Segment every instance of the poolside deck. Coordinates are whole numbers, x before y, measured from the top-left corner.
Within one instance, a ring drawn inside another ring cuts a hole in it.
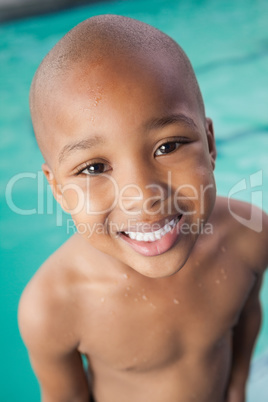
[[[57,11],[61,9],[68,8],[90,3],[101,1],[102,0],[47,0],[43,1],[33,0],[0,0],[0,22],[16,19],[23,18],[34,15],[52,12]],[[104,0],[109,1],[111,0]]]

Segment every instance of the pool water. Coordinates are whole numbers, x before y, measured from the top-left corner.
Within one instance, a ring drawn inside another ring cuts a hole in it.
[[[56,219],[57,207],[40,176],[36,176],[43,161],[33,135],[28,106],[28,93],[32,77],[41,60],[50,49],[68,30],[81,21],[91,16],[106,13],[120,14],[136,18],[153,25],[167,33],[180,43],[192,61],[204,96],[208,116],[214,119],[218,153],[216,177],[219,194],[227,195],[236,183],[246,178],[247,188],[235,194],[236,198],[250,201],[249,177],[253,174],[262,170],[262,196],[254,197],[255,203],[267,210],[268,202],[268,171],[267,167],[268,131],[267,113],[268,95],[268,37],[267,28],[268,2],[264,0],[256,2],[247,0],[231,2],[221,1],[194,1],[160,0],[150,1],[135,0],[94,4],[45,16],[30,18],[0,26],[0,89],[1,93],[0,124],[1,141],[0,145],[1,187],[1,269],[0,273],[1,345],[1,378],[0,401],[21,401],[33,402],[39,400],[39,388],[28,360],[27,354],[19,335],[17,323],[17,308],[20,295],[26,284],[44,260],[69,237],[66,228],[67,215]],[[268,279],[266,276],[261,296],[264,309],[263,326],[255,349],[253,368],[248,393],[248,402],[263,402],[268,400],[266,385],[268,377]],[[22,172],[28,172],[28,177],[16,182],[9,203],[18,208],[31,209],[38,208],[39,213],[21,215],[11,210],[6,203],[5,190],[12,177]]]

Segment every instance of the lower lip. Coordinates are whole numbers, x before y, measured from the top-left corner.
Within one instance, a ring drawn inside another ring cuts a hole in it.
[[[182,216],[180,219],[171,231],[167,233],[160,239],[153,242],[136,241],[121,233],[119,237],[129,245],[137,252],[142,255],[147,256],[156,256],[162,254],[171,249],[176,242],[179,236],[179,227],[183,218]]]

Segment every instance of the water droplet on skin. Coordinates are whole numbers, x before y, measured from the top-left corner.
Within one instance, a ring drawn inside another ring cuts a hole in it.
[[[146,295],[143,295],[142,298],[143,300],[147,301],[148,299]]]
[[[173,299],[174,304],[179,304],[179,301],[177,299]]]
[[[220,246],[222,247],[220,248],[223,253],[227,252],[226,251],[226,248],[224,246]]]
[[[215,280],[215,282],[218,286],[220,284],[220,280],[216,279],[218,280]]]
[[[227,279],[226,270],[222,268],[220,271],[222,275],[223,279]]]
[[[97,106],[102,98],[100,95],[95,97],[93,105],[96,106]]]
[[[136,298],[133,300],[136,302],[139,300]]]
[[[102,304],[105,300],[104,296],[102,299],[101,297],[101,299]]]
[[[128,297],[128,293],[124,293],[126,294],[123,296]]]
[[[130,289],[129,285],[127,288],[126,286],[126,290],[129,291]]]
[[[123,274],[123,277],[126,279],[130,278],[129,277],[129,275],[127,274]]]
[[[151,305],[149,306],[155,309],[157,307],[152,303],[148,304]]]

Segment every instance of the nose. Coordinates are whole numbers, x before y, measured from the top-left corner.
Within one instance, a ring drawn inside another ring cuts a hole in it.
[[[138,214],[148,214],[159,213],[160,210],[168,196],[168,191],[167,178],[160,177],[159,172],[152,166],[147,163],[137,163],[136,160],[135,166],[128,164],[124,170],[123,175],[125,179],[121,181],[119,201],[119,206],[125,213]]]

